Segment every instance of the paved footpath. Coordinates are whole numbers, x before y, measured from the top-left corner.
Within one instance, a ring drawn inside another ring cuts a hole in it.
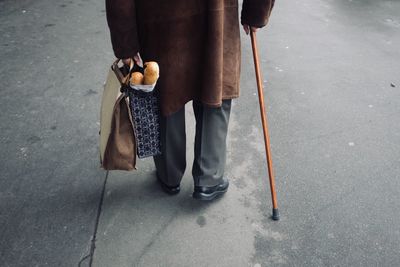
[[[86,0],[55,1],[47,0],[0,0],[0,158],[0,266],[78,266],[143,266],[400,266],[400,260],[400,21],[400,1],[344,0],[278,0],[269,26],[258,33],[258,37],[268,113],[279,202],[282,219],[278,223],[270,220],[271,207],[254,72],[249,37],[242,34],[242,56],[241,97],[234,102],[230,124],[227,171],[232,184],[227,194],[213,203],[202,203],[192,199],[193,182],[190,174],[193,157],[194,120],[191,105],[187,104],[188,166],[179,196],[170,197],[161,192],[155,180],[152,159],[140,160],[137,172],[105,172],[99,168],[98,154],[99,102],[107,69],[113,59],[105,17],[104,1]]]

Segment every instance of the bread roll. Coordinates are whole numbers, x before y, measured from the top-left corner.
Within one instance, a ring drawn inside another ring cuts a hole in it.
[[[147,62],[143,65],[145,65],[144,74],[144,79],[143,83],[146,85],[150,85],[156,83],[156,82],[159,77],[159,67],[157,63],[153,61],[149,61],[151,62]]]
[[[132,73],[130,81],[132,85],[139,85],[143,84],[144,77],[142,73],[138,72],[133,72],[135,73]]]

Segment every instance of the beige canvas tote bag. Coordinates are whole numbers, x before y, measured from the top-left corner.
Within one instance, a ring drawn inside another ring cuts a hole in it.
[[[132,117],[129,109],[129,105],[126,93],[121,93],[121,88],[128,85],[129,77],[129,73],[124,75],[118,65],[119,59],[113,63],[109,71],[102,96],[100,115],[100,162],[102,167],[106,170],[131,170],[136,169],[136,153],[137,145],[134,130]]]

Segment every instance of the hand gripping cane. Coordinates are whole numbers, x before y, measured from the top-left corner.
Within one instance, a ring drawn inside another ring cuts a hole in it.
[[[273,207],[272,220],[279,220],[279,214],[276,195],[275,186],[274,174],[273,170],[271,154],[270,145],[270,140],[268,132],[268,128],[267,119],[264,102],[263,88],[261,80],[261,75],[260,71],[258,51],[256,39],[256,32],[250,31],[251,40],[252,46],[253,54],[255,70],[257,83],[260,108],[264,136],[266,155],[268,170],[269,179],[271,194]]]

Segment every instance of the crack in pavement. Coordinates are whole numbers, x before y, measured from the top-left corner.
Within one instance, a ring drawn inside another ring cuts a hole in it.
[[[166,229],[174,220],[179,212],[179,210],[176,210],[172,215],[168,221],[164,223],[160,229],[157,233],[153,235],[153,237],[150,241],[143,249],[136,261],[132,266],[138,266],[141,260],[146,253],[147,253],[154,243],[158,238]]]
[[[109,174],[109,171],[107,171],[105,176],[101,193],[100,200],[98,206],[94,230],[92,237],[90,241],[90,249],[89,253],[82,257],[79,262],[78,265],[80,267],[83,262],[87,259],[89,258],[89,267],[91,267],[93,263],[94,254],[96,246],[96,239],[98,228],[100,218],[102,210],[104,199],[105,190]]]

